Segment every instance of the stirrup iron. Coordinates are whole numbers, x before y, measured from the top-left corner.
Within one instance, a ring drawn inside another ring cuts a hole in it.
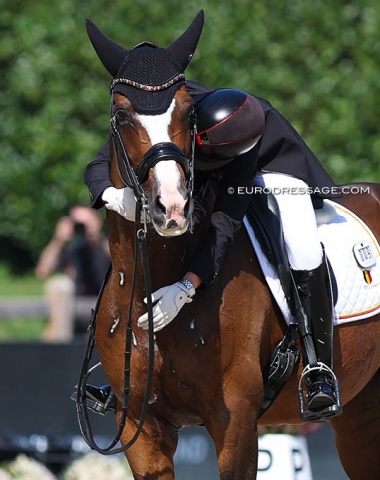
[[[103,416],[105,416],[109,411],[116,412],[115,403],[115,395],[110,387],[109,394],[105,396],[104,399],[97,398],[96,396],[92,395],[88,388],[92,386],[86,383],[86,388],[85,397],[86,405],[87,409],[92,411]],[[90,368],[87,373],[87,380],[92,374],[95,370],[101,367],[101,362],[99,362]],[[78,385],[75,386],[75,391],[71,394],[70,399],[77,402],[78,396]]]
[[[115,395],[111,389],[104,402],[103,402],[98,399],[94,396],[93,397],[87,389],[86,394],[86,405],[88,410],[92,411],[97,414],[104,416],[109,412],[116,412],[115,408],[113,405],[115,400]],[[70,399],[76,402],[77,400],[77,385],[75,391],[71,394]]]
[[[307,422],[312,422],[329,421],[332,417],[342,414],[341,395],[338,380],[335,374],[328,366],[321,362],[317,362],[315,366],[307,365],[302,372],[299,380],[298,389],[298,394],[300,406],[300,412],[301,420]],[[332,380],[332,385],[334,390],[334,394],[336,398],[336,404],[317,410],[313,411],[304,408],[306,405],[308,409],[308,402],[302,387],[302,382],[310,377],[310,373],[318,373],[328,375]]]

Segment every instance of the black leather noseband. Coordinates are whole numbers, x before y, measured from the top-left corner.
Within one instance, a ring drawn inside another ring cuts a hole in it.
[[[149,170],[154,167],[157,163],[162,161],[173,160],[180,165],[184,172],[187,179],[190,171],[189,162],[184,153],[178,146],[170,142],[164,142],[153,145],[142,158],[136,170],[137,177],[140,183],[144,183],[148,179]]]

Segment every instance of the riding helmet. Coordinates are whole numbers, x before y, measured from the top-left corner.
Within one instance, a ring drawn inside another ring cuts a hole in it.
[[[210,168],[221,161],[229,161],[253,148],[260,138],[264,129],[265,119],[263,111],[258,101],[251,95],[243,91],[235,89],[218,89],[202,97],[194,103],[197,116],[197,130],[195,151],[196,159],[210,164]]]

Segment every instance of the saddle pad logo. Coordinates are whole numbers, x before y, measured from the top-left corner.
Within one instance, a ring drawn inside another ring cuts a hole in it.
[[[367,284],[371,284],[372,282],[371,268],[376,265],[376,259],[370,244],[368,241],[363,241],[354,245],[353,250],[354,255],[359,267],[363,270],[363,274],[364,280]]]
[[[376,265],[376,260],[370,244],[368,241],[363,241],[354,245],[353,250],[354,255],[359,266],[365,269],[369,269]]]

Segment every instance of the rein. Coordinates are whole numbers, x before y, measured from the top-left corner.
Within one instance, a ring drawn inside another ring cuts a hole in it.
[[[135,172],[130,162],[119,132],[115,116],[111,116],[110,127],[112,140],[117,162],[118,173],[124,185],[132,188],[136,199],[135,224],[136,239],[134,255],[134,267],[132,279],[128,317],[126,331],[124,365],[124,390],[122,412],[117,431],[115,437],[109,445],[103,448],[99,447],[94,440],[87,410],[86,393],[87,380],[92,371],[89,366],[95,344],[96,321],[100,300],[111,271],[111,266],[102,285],[89,326],[89,338],[86,348],[79,379],[76,403],[77,416],[82,436],[88,445],[94,450],[103,455],[109,455],[121,453],[128,449],[135,443],[141,432],[146,418],[153,381],[154,363],[154,334],[152,293],[150,272],[146,241],[148,214],[148,202],[144,191],[141,185],[147,178],[149,170],[157,163],[164,160],[175,160],[182,167],[186,177],[189,195],[192,195],[196,128],[195,114],[193,111],[190,118],[191,138],[191,151],[190,158],[186,158],[184,152],[173,143],[167,142],[156,144],[145,154]],[[114,448],[120,440],[126,423],[130,396],[130,372],[132,348],[132,310],[138,265],[139,252],[140,254],[144,277],[147,302],[148,322],[148,370],[144,398],[139,422],[135,433],[130,441],[118,448]],[[121,155],[117,155],[119,146]]]
[[[87,380],[92,371],[89,365],[95,345],[95,339],[96,321],[100,300],[111,271],[111,266],[101,288],[89,327],[89,339],[87,344],[80,374],[76,404],[78,422],[83,438],[92,449],[103,455],[111,455],[121,453],[128,449],[135,443],[143,428],[149,405],[149,400],[152,387],[154,364],[154,341],[153,318],[153,306],[151,298],[151,283],[149,266],[146,243],[146,229],[141,227],[141,217],[143,205],[137,201],[136,208],[136,237],[138,241],[135,246],[134,261],[134,267],[126,332],[124,370],[124,393],[122,413],[117,432],[111,443],[103,448],[99,447],[94,439],[88,415],[86,396]],[[126,422],[129,405],[130,393],[130,373],[132,337],[132,310],[137,271],[139,250],[140,251],[145,281],[147,300],[148,324],[148,368],[146,385],[140,420],[136,431],[131,440],[118,448],[114,448],[121,438]]]

